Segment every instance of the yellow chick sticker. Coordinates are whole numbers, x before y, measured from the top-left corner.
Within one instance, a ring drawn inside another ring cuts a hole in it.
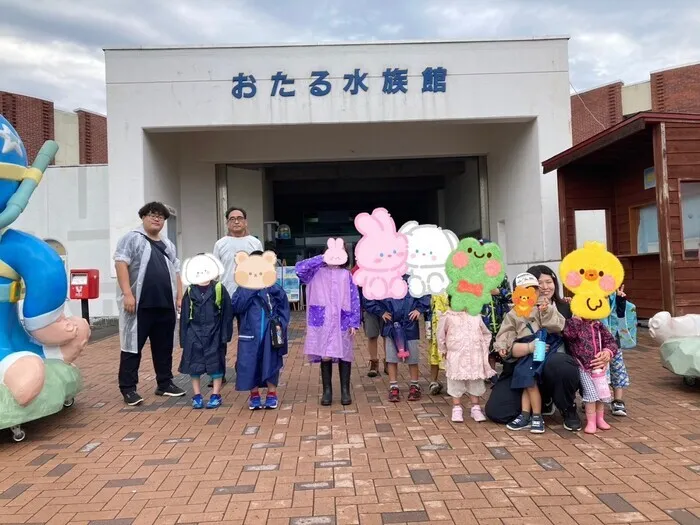
[[[599,242],[588,241],[580,248],[568,254],[562,261],[560,267],[560,274],[564,286],[574,294],[571,304],[572,313],[584,319],[597,320],[607,318],[611,311],[608,296],[615,292],[621,285],[624,279],[624,270],[620,261]]]

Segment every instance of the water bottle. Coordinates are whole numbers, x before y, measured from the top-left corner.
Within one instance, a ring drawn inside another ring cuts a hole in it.
[[[611,399],[611,394],[608,382],[607,375],[605,370],[601,368],[597,368],[591,372],[591,377],[597,393],[598,397],[601,401],[606,401]]]
[[[546,353],[546,342],[538,339],[539,340],[535,340],[534,344],[533,361],[536,362],[540,362],[544,361]]]
[[[546,344],[547,332],[544,328],[537,331],[536,336],[534,343],[533,362],[540,362],[544,361],[546,354]]]

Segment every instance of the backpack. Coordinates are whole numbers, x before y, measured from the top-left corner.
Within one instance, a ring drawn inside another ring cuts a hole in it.
[[[616,312],[616,299],[614,293],[611,299],[611,314],[607,319],[603,320],[604,325],[608,328],[613,335],[619,337],[620,348],[627,349],[634,348],[637,343],[637,319],[636,306],[628,300],[626,302],[625,313],[624,317],[618,318]]]
[[[215,303],[217,308],[219,312],[221,312],[222,296],[223,296],[222,287],[223,287],[222,283],[217,281],[215,284]],[[189,321],[193,320],[194,310],[193,304],[191,302],[189,317]],[[191,286],[188,286],[185,293],[189,296]]]

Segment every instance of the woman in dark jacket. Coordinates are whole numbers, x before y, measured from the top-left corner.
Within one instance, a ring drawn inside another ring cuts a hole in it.
[[[581,423],[575,405],[576,394],[579,389],[579,377],[578,368],[573,358],[566,353],[563,344],[556,353],[548,357],[542,372],[540,387],[543,400],[543,415],[554,415],[555,405],[563,415],[565,429],[572,431],[580,431]],[[511,381],[515,363],[504,363],[503,370],[485,406],[485,412],[488,418],[495,422],[505,424],[517,417],[521,409],[521,390],[511,389]],[[539,279],[541,294],[551,300],[566,319],[571,318],[571,311],[568,303],[560,297],[558,280],[555,272],[545,265],[535,265],[526,271]]]

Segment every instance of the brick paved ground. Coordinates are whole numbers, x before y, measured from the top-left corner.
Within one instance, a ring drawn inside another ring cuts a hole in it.
[[[146,524],[201,523],[324,525],[329,523],[375,525],[385,523],[586,525],[627,522],[700,524],[700,390],[683,387],[680,379],[661,369],[655,348],[643,337],[639,349],[625,353],[634,386],[628,394],[630,418],[611,419],[613,430],[593,437],[564,431],[558,418],[550,418],[545,435],[513,434],[492,423],[451,424],[448,398],[426,396],[421,403],[392,405],[385,401],[386,377],[366,378],[366,342],[358,337],[359,359],[353,370],[354,403],[345,410],[339,404],[323,409],[319,404],[319,368],[306,365],[301,354],[302,326],[297,316],[294,324],[293,343],[280,391],[280,410],[248,412],[245,395],[224,389],[225,406],[215,411],[192,411],[188,399],[165,401],[152,395],[154,380],[150,359],[145,360],[140,381],[146,401],[142,408],[124,408],[116,386],[118,346],[114,337],[92,345],[78,363],[86,378],[85,388],[73,407],[56,416],[27,426],[28,438],[18,445],[7,441],[0,445],[0,523]]]

